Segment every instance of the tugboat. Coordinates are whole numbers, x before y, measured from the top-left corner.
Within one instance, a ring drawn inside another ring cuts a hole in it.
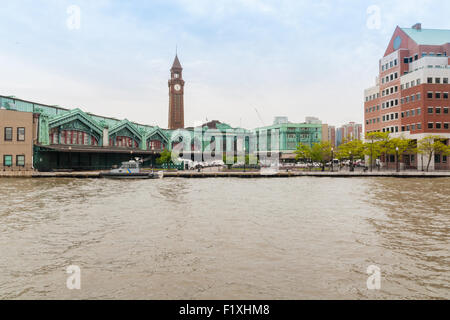
[[[154,173],[153,170],[150,173],[141,171],[140,165],[142,161],[136,158],[136,160],[132,160],[122,163],[121,167],[117,169],[112,169],[108,172],[104,172],[100,173],[100,177],[104,178],[117,179],[158,179],[163,177],[163,172]]]

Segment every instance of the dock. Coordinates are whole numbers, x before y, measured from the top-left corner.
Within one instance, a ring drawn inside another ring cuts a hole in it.
[[[450,178],[450,171],[434,171],[430,172],[414,171],[404,171],[400,172],[386,171],[377,171],[369,172],[357,171],[353,172],[345,171],[334,172],[324,171],[280,171],[275,173],[265,174],[258,171],[248,172],[239,171],[239,172],[226,171],[208,172],[186,171],[164,172],[164,178],[279,178],[302,177],[325,177],[348,178],[357,177],[361,178],[372,177],[385,177],[408,178]],[[101,171],[67,172],[48,172],[26,171],[0,171],[0,178],[65,178],[88,179],[100,178]]]

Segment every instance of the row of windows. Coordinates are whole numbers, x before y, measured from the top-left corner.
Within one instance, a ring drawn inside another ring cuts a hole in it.
[[[450,68],[450,66],[448,65],[427,65],[426,68],[431,69],[433,68],[446,69]],[[424,69],[426,67],[419,67],[409,71],[404,71],[404,75],[417,71],[420,69]]]
[[[385,109],[391,107],[398,106],[398,99],[394,99],[396,100],[390,100],[386,102],[383,102],[382,105],[382,109]]]
[[[398,65],[398,60],[396,59],[393,60],[387,63],[382,65],[382,71],[384,71],[394,67]]]
[[[14,139],[13,135],[14,131],[12,127],[5,127],[4,130],[4,141],[13,141]],[[18,127],[16,131],[16,141],[25,141],[25,128],[21,127]]]
[[[441,114],[441,107],[428,107],[427,110],[428,114],[433,114],[433,113],[437,114]],[[442,108],[443,114],[449,114],[449,109],[448,107],[444,107]]]
[[[428,122],[428,129],[438,129],[438,130],[443,128],[444,129],[449,129],[449,123],[443,123],[443,124],[439,122],[434,123],[432,122]]]
[[[373,112],[380,110],[380,105],[376,105],[378,106],[374,106],[372,107],[366,108],[366,113]]]
[[[393,113],[387,114],[382,116],[382,120],[383,122],[392,120],[397,119],[398,119],[398,111],[397,113]]]
[[[444,78],[437,77],[433,78],[434,77],[428,77],[427,80],[427,84],[448,84],[448,78],[444,77]],[[413,87],[416,85],[420,85],[422,80],[418,79],[417,80],[413,80],[404,84],[401,85],[401,90],[408,89],[409,87]],[[442,79],[442,83],[441,81]]]
[[[447,130],[450,128],[450,124],[448,123],[434,122],[436,123],[430,122],[427,123],[427,128],[430,129],[442,130],[441,129]],[[406,126],[401,126],[401,130],[402,132],[407,131],[414,131],[421,130],[422,128],[422,124],[420,123],[414,123],[416,124],[404,125]],[[383,132],[390,132],[394,133],[395,132],[399,132],[399,127],[397,126],[393,126],[391,127],[387,127],[382,129]]]
[[[441,99],[441,97],[446,100],[449,99],[449,93],[447,92],[443,92],[441,95],[441,92],[437,92],[429,91],[427,93],[427,99],[433,99],[433,95],[434,97],[434,99]]]
[[[414,94],[410,96],[407,96],[403,98],[401,98],[401,101],[400,99],[401,104],[405,104],[411,102],[413,102],[417,100],[417,101],[421,99],[421,94],[419,93],[415,94],[414,96]]]
[[[366,96],[365,100],[366,102],[377,99],[378,97],[379,99],[379,93],[375,93],[377,94],[371,94],[373,95]]]
[[[13,165],[13,156],[11,155],[3,155],[3,166],[8,167],[12,167]],[[16,166],[23,167],[25,166],[25,155],[16,155]]]
[[[165,144],[158,140],[150,140],[152,141],[148,141],[147,146],[148,149],[151,150],[164,150],[166,148],[165,145]]]
[[[117,139],[110,138],[110,146],[114,146],[132,148],[138,148],[138,141],[135,140],[129,137],[123,136],[119,136],[115,138]]]
[[[441,78],[439,77],[435,77],[434,79],[434,83],[433,81],[433,77],[427,77],[427,83],[430,84],[441,84]],[[448,79],[449,78],[446,77],[442,78],[442,84],[448,84],[449,82],[448,83]]]
[[[98,142],[96,138],[87,133],[81,131],[73,130],[63,130],[58,134],[57,129],[52,129],[49,136],[50,138],[50,142],[53,144],[79,145],[88,145],[97,146]]]
[[[391,94],[399,92],[398,91],[398,86],[393,86],[395,87],[386,88],[386,89],[382,91],[382,96],[386,96]]]
[[[428,107],[427,109],[427,113],[430,114],[438,114],[436,115],[445,114],[449,114],[449,107]],[[417,109],[413,109],[401,112],[401,118],[410,117],[416,116],[421,114],[421,110],[422,109],[418,108]],[[382,122],[398,119],[398,113],[390,113],[392,114],[387,114],[382,116]],[[366,124],[372,124],[378,122],[380,122],[380,118],[372,118],[374,119],[370,119],[366,120]]]
[[[367,125],[372,124],[378,123],[380,122],[380,118],[378,117],[379,118],[374,118],[366,120],[366,123]]]
[[[436,53],[432,52],[428,53],[426,52],[422,52],[421,56],[423,57],[428,56],[437,56],[435,57],[447,56],[447,54],[446,52],[440,53]],[[405,64],[410,63],[414,61],[418,60],[419,56],[420,55],[416,54],[413,56],[409,57],[405,57],[403,61]]]
[[[412,80],[411,82],[407,82],[407,83],[401,85],[401,90],[408,89],[410,87],[414,87],[415,85],[419,85],[421,84],[421,80],[420,78],[416,80]]]
[[[419,108],[415,109],[409,110],[402,112],[401,113],[401,117],[403,118],[418,115],[422,114],[421,113],[421,109]]]
[[[382,78],[382,84],[387,83],[394,80],[398,78],[398,73],[396,72],[394,73],[393,73]]]

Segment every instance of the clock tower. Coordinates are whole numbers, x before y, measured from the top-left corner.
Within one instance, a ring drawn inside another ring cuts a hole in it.
[[[184,128],[184,86],[185,82],[182,77],[182,67],[176,54],[171,70],[171,76],[168,82],[169,90],[169,109],[168,124],[168,128],[173,130],[176,129]]]

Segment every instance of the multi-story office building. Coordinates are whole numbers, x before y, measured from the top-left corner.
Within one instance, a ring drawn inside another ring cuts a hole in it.
[[[303,123],[298,123],[274,121],[273,125],[264,127],[256,128],[255,131],[257,143],[257,152],[279,152],[281,160],[295,160],[295,151],[300,143],[301,143],[311,146],[322,141],[322,136],[323,126],[320,120],[314,119],[313,123],[307,123],[309,119]],[[276,134],[278,138],[276,142],[272,141]],[[263,136],[267,141],[261,141]]]
[[[450,30],[423,29],[419,23],[410,28],[403,28],[397,27],[388,45],[385,53],[379,62],[379,73],[375,86],[365,90],[364,114],[365,122],[365,132],[388,132],[395,136],[403,135],[407,138],[418,140],[427,135],[438,135],[448,139],[450,135],[450,116],[449,112],[450,104],[449,94],[450,90],[449,80],[450,76],[449,56],[450,50]],[[414,155],[405,155],[406,164],[412,167],[421,166],[421,161],[426,161]],[[446,156],[435,155],[435,163],[431,167],[442,168],[449,168]]]

